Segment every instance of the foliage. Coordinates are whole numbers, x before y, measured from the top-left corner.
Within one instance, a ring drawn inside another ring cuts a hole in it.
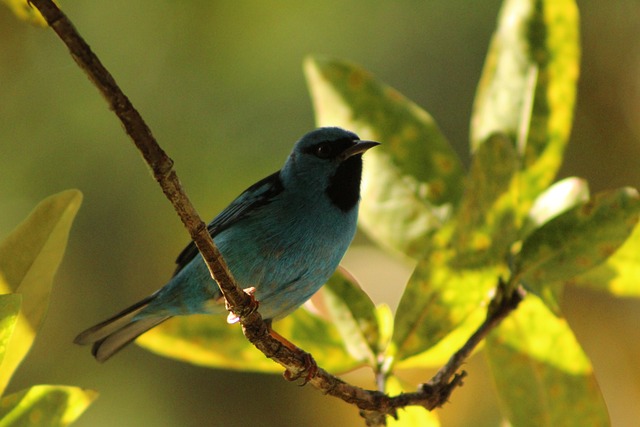
[[[0,391],[4,392],[11,377],[28,352],[43,321],[49,300],[53,279],[64,253],[71,225],[82,200],[82,194],[76,190],[68,190],[45,199],[37,206],[27,219],[16,228],[0,245]],[[0,400],[0,426],[67,426],[79,417],[97,395],[94,391],[69,386],[38,385],[4,396]]]
[[[385,379],[385,392],[398,393],[405,390],[393,373],[402,368],[441,366],[485,318],[489,301],[500,278],[512,288],[522,285],[530,292],[518,310],[491,333],[484,346],[506,415],[514,425],[607,425],[608,415],[590,363],[560,311],[558,301],[566,284],[591,287],[619,296],[639,296],[637,276],[640,233],[638,223],[640,200],[635,190],[626,188],[590,195],[586,182],[572,177],[553,184],[570,133],[579,65],[578,12],[573,0],[505,0],[479,85],[473,112],[470,142],[473,157],[468,174],[431,115],[354,63],[323,57],[310,57],[304,64],[319,125],[339,125],[353,130],[362,137],[384,143],[367,154],[362,190],[360,225],[372,240],[390,251],[418,262],[393,319],[387,306],[375,307],[353,278],[338,271],[318,295],[328,316],[300,310],[274,327],[313,354],[320,366],[337,373],[365,364]],[[252,369],[264,372],[275,371],[241,337],[210,318],[173,319],[140,339],[141,344],[163,354],[210,366]],[[419,408],[402,411],[392,425],[439,425],[436,417]]]

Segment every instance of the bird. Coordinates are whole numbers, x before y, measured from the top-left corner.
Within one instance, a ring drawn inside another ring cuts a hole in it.
[[[337,268],[356,232],[363,160],[361,155],[380,143],[360,139],[355,133],[338,127],[322,127],[309,132],[297,141],[281,169],[247,188],[208,224],[208,230],[239,286],[244,289],[251,289],[260,313],[267,324],[287,316],[309,299],[330,277]],[[142,334],[172,317],[195,314],[226,314],[225,303],[217,284],[212,278],[195,245],[192,241],[177,257],[175,270],[170,280],[156,292],[111,317],[80,333],[73,342],[81,345],[92,344],[92,355],[100,362],[104,362]]]

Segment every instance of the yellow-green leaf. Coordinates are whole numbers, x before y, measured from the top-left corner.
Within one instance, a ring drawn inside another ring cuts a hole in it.
[[[0,245],[0,271],[4,277],[6,286],[0,290],[0,294],[17,293],[22,294],[22,306],[19,318],[0,369],[0,391],[5,388],[14,371],[30,348],[36,333],[40,327],[47,308],[53,279],[64,254],[71,225],[81,203],[82,195],[78,190],[67,190],[47,198],[40,203],[32,212]]]
[[[497,132],[505,134],[517,142],[523,170],[520,182],[520,197],[519,206],[526,211],[533,199],[551,183],[560,166],[571,127],[579,67],[579,21],[577,7],[574,0],[504,0],[497,29],[493,36],[476,96],[471,124],[471,144],[474,151],[490,135]]]
[[[528,215],[528,221],[524,228],[533,230],[532,229],[540,226],[551,219],[580,203],[584,203],[588,201],[589,197],[589,192],[588,183],[583,179],[574,177],[570,177],[557,182],[551,186],[536,198]],[[526,231],[522,234],[529,234]]]
[[[327,58],[311,57],[305,63],[305,70],[313,101],[318,125],[325,126],[329,125],[340,126],[353,130],[363,138],[380,141],[382,145],[366,154],[360,209],[360,224],[367,233],[381,245],[395,249],[415,258],[425,253],[429,245],[428,236],[450,216],[462,193],[463,170],[459,159],[429,114],[407,99],[395,90],[376,80],[370,73],[351,63]]]
[[[468,317],[489,300],[491,289],[495,286],[500,275],[505,273],[505,268],[498,266],[488,266],[476,269],[464,269],[451,266],[450,262],[455,255],[452,250],[442,250],[431,254],[419,262],[403,294],[396,313],[393,340],[397,361],[422,353],[430,349],[464,322]]]
[[[23,20],[40,27],[46,27],[47,23],[38,10],[27,1],[29,0],[1,0],[19,19]]]
[[[570,280],[569,283],[611,293],[612,294],[621,297],[640,297],[640,224],[637,224],[631,235],[617,251],[602,264]]]
[[[282,373],[282,367],[268,359],[245,338],[239,325],[228,325],[225,316],[199,315],[176,317],[164,322],[138,338],[137,344],[157,354],[198,365],[209,367],[272,373]],[[273,325],[273,329],[304,350],[312,354],[318,365],[331,372],[344,372],[355,367],[360,363],[353,359],[345,349],[335,328],[326,321],[302,308],[297,310],[291,315]]]
[[[0,364],[5,356],[10,338],[13,334],[18,317],[22,301],[22,296],[19,294],[9,294],[5,295],[0,295]],[[0,275],[0,285],[2,285],[3,279]]]
[[[521,427],[592,426],[608,426],[609,422],[606,406],[594,376],[591,365],[565,320],[555,316],[535,295],[529,295],[507,319],[488,336],[485,348],[503,408],[512,425]]]
[[[360,287],[355,279],[346,270],[342,269],[334,274],[322,289],[325,303],[328,310],[331,315],[332,322],[336,327],[349,352],[356,360],[368,362],[370,366],[375,366],[380,352],[380,332],[374,304],[369,297]]]
[[[534,231],[527,237],[515,259],[515,273],[529,289],[541,297],[546,295],[545,287],[556,282],[572,279],[579,274],[584,273],[600,264],[613,254],[627,239],[638,222],[640,211],[640,198],[635,190],[628,188],[623,188],[618,190],[600,193],[587,202],[581,203],[550,220]]]
[[[4,397],[0,401],[0,427],[29,427],[33,426],[62,427],[73,423],[97,397],[97,392],[76,387],[49,385],[38,385]]]

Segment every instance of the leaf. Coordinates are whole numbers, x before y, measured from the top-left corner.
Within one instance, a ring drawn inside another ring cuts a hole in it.
[[[48,305],[53,279],[64,254],[71,225],[82,201],[82,194],[77,190],[67,190],[47,198],[38,204],[28,217],[0,244],[0,270],[6,282],[0,293],[18,293],[22,295],[22,306],[20,315],[0,369],[0,392],[4,390],[13,373],[32,345],[35,335],[40,327]]]
[[[399,410],[398,411],[398,418],[394,419],[392,416],[387,417],[387,427],[439,427],[440,423],[436,414],[418,406],[408,406]],[[396,395],[401,394],[404,390],[398,378],[394,376],[390,376],[386,380],[385,392],[389,395]]]
[[[363,138],[381,141],[382,145],[367,153],[363,172],[362,199],[360,206],[360,225],[377,243],[418,259],[429,245],[428,236],[448,218],[462,195],[463,168],[458,157],[435,123],[431,116],[393,89],[376,80],[371,74],[356,65],[338,60],[314,56],[305,61],[305,70],[313,101],[318,125],[325,126],[329,125],[340,126],[353,130]]]
[[[586,203],[589,199],[589,192],[588,183],[583,179],[574,177],[570,177],[555,183],[544,192],[535,200],[531,209],[528,215],[529,221],[526,227],[530,229],[538,227],[546,222],[580,203]]]
[[[606,406],[594,376],[591,364],[578,343],[566,321],[553,315],[538,298],[530,294],[520,305],[517,310],[489,335],[485,347],[503,409],[512,425],[521,427],[560,426],[605,426],[609,424]]]
[[[493,36],[475,99],[471,124],[471,144],[473,151],[493,133],[502,133],[517,141],[518,152],[522,158],[523,171],[520,180],[520,197],[519,206],[526,212],[529,208],[529,203],[551,183],[561,164],[564,150],[570,133],[579,71],[579,36],[577,7],[574,0],[506,0],[502,8],[497,29]]]
[[[48,24],[37,9],[33,6],[26,0],[1,0],[18,18],[34,25],[42,27],[46,27]]]
[[[336,327],[349,352],[355,360],[368,362],[370,366],[375,366],[377,362],[377,357],[380,353],[380,333],[375,306],[369,297],[359,286],[356,280],[345,269],[339,269],[322,288],[325,304],[331,316],[332,322]]]
[[[552,219],[531,233],[522,244],[522,248],[515,258],[515,273],[528,288],[539,296],[544,296],[547,292],[544,287],[551,283],[570,279],[595,267],[603,262],[615,252],[627,239],[638,221],[640,213],[640,199],[635,189],[623,188],[618,190],[600,193],[587,202],[583,202]]]
[[[7,295],[0,295],[0,365],[4,358],[8,345],[10,339],[14,331],[18,317],[22,301],[22,296],[18,294],[9,294]],[[3,279],[0,275],[0,286],[3,286]]]
[[[504,268],[499,266],[491,266],[475,269],[464,269],[452,267],[449,262],[456,255],[451,251],[441,250],[430,255],[419,262],[405,289],[396,313],[393,341],[396,353],[395,357],[397,361],[425,352],[434,346],[466,320],[490,298],[490,290],[496,285],[499,275],[506,272]]]
[[[68,386],[38,385],[4,397],[0,402],[0,427],[37,426],[57,427],[67,426],[75,421],[97,397],[97,392]]]
[[[157,354],[202,366],[249,371],[272,373],[279,373],[283,370],[279,365],[268,359],[244,338],[240,325],[228,325],[224,316],[200,315],[175,317],[159,325],[140,337],[136,342],[143,347]],[[335,328],[326,321],[304,309],[298,309],[293,314],[274,324],[274,329],[300,347],[313,355],[318,365],[331,372],[344,372],[359,365],[345,349]]]
[[[617,251],[603,263],[581,275],[576,276],[567,282],[571,284],[590,288],[601,291],[605,291],[619,297],[640,297],[640,282],[638,279],[640,276],[640,224],[637,224],[634,229],[631,235]]]
[[[475,151],[463,199],[453,224],[455,228],[451,238],[439,238],[449,242],[457,251],[455,264],[460,267],[470,267],[486,265],[504,261],[512,243],[516,239],[517,229],[517,217],[515,210],[517,203],[517,195],[513,188],[515,174],[519,166],[519,161],[511,140],[502,134],[493,134]]]

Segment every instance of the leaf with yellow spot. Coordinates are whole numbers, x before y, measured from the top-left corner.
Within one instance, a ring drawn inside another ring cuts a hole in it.
[[[5,295],[0,295],[0,362],[1,364],[7,350],[9,341],[14,331],[19,314],[22,301],[22,296],[18,294],[7,294]],[[4,286],[2,276],[0,276],[0,286]]]
[[[485,350],[497,387],[503,410],[512,425],[525,427],[554,426],[609,426],[607,409],[593,373],[592,365],[581,348],[566,321],[550,312],[541,300],[530,294],[512,314],[501,323],[489,336],[486,341]]]
[[[38,385],[4,397],[0,401],[0,426],[5,427],[33,426],[64,427],[74,422],[98,396],[97,392],[76,387],[49,385]]]
[[[17,293],[22,294],[22,305],[20,314],[0,368],[0,391],[4,390],[15,370],[29,350],[42,323],[48,304],[54,276],[62,259],[66,246],[71,225],[81,204],[82,194],[77,190],[67,190],[47,198],[38,204],[28,217],[0,244],[0,272],[4,278],[0,294]]]
[[[571,128],[579,67],[579,20],[577,7],[574,0],[506,0],[501,9],[498,26],[493,36],[476,95],[471,123],[471,146],[474,151],[493,133],[503,133],[515,141],[522,161],[522,170],[519,182],[519,207],[522,213],[527,212],[533,199],[551,183],[560,166]]]
[[[522,248],[514,259],[514,275],[522,281],[529,290],[544,298],[548,298],[548,286],[556,282],[568,280],[588,271],[602,263],[614,253],[629,237],[639,218],[640,212],[640,198],[635,190],[627,188],[599,193],[587,202],[583,202],[548,221],[531,233],[522,244]],[[555,307],[555,302],[551,302],[551,306]]]
[[[395,90],[375,79],[370,73],[352,63],[321,57],[310,57],[305,62],[305,70],[313,101],[318,126],[340,126],[355,131],[362,139],[372,139],[383,143],[365,155],[359,223],[366,232],[381,245],[401,252],[411,257],[418,258],[428,251],[429,243],[428,237],[450,217],[462,194],[463,167],[456,154],[430,115]]]

